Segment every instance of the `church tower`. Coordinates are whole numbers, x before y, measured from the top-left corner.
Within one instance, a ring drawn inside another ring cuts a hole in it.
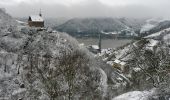
[[[42,17],[41,9],[40,8],[39,16]]]

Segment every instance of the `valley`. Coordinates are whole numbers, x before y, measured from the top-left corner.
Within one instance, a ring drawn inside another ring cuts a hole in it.
[[[3,9],[0,8],[0,100],[78,100],[170,100],[170,20],[163,18],[139,18],[117,17],[71,17],[65,18],[61,17],[45,18],[40,9],[39,15],[31,15],[25,18],[25,17],[14,18]],[[71,6],[67,5],[68,9]]]

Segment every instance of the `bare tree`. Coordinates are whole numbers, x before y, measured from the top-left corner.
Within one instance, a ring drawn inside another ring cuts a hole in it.
[[[151,49],[153,50],[145,48],[147,46],[142,45],[141,47],[133,47],[133,58],[128,61],[130,67],[136,67],[140,68],[143,73],[143,74],[143,76],[141,72],[141,74],[136,76],[134,74],[134,80],[136,80],[141,77],[145,78],[145,82],[147,78],[144,75],[145,75],[150,78],[148,79],[151,80],[153,88],[154,87],[159,87],[160,84],[164,82],[166,82],[166,80],[165,80],[168,74],[168,72],[170,69],[168,66],[169,66],[170,62],[170,56],[169,51],[170,49],[166,46],[162,44],[161,44]],[[138,80],[142,80],[144,79],[140,79]],[[142,85],[144,84],[139,84]],[[137,74],[139,74],[138,72]]]
[[[76,91],[74,85],[75,77],[77,73],[77,72],[83,65],[84,64],[88,62],[88,60],[85,56],[85,53],[79,50],[73,51],[67,51],[63,50],[61,54],[62,54],[61,56],[53,57],[49,50],[47,51],[45,55],[33,54],[28,55],[28,70],[30,70],[28,74],[31,74],[29,75],[39,77],[40,81],[43,83],[45,90],[48,94],[51,99],[52,100],[54,100],[62,95],[68,97],[69,100],[73,100],[74,91],[75,93]],[[61,89],[61,81],[62,81],[68,84],[68,90],[65,90],[67,91]],[[38,76],[36,75],[37,73],[38,75]]]

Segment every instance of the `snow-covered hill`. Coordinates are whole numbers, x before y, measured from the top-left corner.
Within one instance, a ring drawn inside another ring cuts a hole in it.
[[[119,71],[116,70],[99,59],[95,59],[92,54],[78,43],[75,39],[68,35],[69,34],[54,31],[54,32],[46,30],[40,30],[36,28],[31,28],[26,26],[18,28],[17,22],[11,17],[3,11],[0,14],[0,27],[5,27],[1,29],[0,38],[0,99],[13,100],[71,100],[69,99],[76,100],[110,100],[117,95],[123,93],[126,88],[128,82]],[[12,28],[11,30],[7,30],[10,25]],[[6,25],[6,27],[3,26]]]
[[[159,99],[158,98],[165,98],[162,100],[168,100],[170,97],[169,92],[170,94],[170,90],[169,86],[170,82],[169,76],[170,52],[169,43],[170,37],[170,31],[169,29],[165,29],[161,31],[150,35],[140,40],[135,41],[119,48],[117,49],[110,49],[102,50],[102,53],[97,55],[101,58],[108,64],[117,69],[121,71],[125,78],[126,76],[127,80],[129,80],[131,84],[128,88],[130,91],[134,91],[134,92],[130,92],[117,97],[112,100],[150,100],[150,98],[154,98],[152,96],[148,98],[145,94],[144,92],[141,92],[137,91],[136,93],[134,90],[146,91],[156,87],[157,89],[161,91],[166,91],[164,92],[159,92],[157,95],[156,91],[154,95],[157,99],[153,99],[156,100],[161,100]]]
[[[145,24],[143,25],[140,31],[141,34],[142,32],[142,34],[149,31],[150,30],[156,26],[160,21],[160,19],[157,19],[154,18],[146,20]]]
[[[131,36],[131,34],[133,34],[138,30],[140,30],[140,27],[143,25],[144,21],[144,20],[131,19],[123,18],[117,19],[119,18],[74,18],[61,25],[52,28],[62,32],[66,32],[74,36],[87,36],[85,35],[92,36],[98,36],[98,33],[102,31],[108,33],[106,32],[119,33],[123,35],[127,35]]]
[[[147,23],[143,25],[140,32],[141,34],[145,34],[145,36],[148,35],[161,31],[165,29],[170,28],[170,23],[169,19],[154,18],[150,19],[149,19],[145,22]]]
[[[3,9],[0,9],[0,34],[1,36],[9,33],[12,31],[14,31],[18,28],[15,27],[17,27],[17,23],[14,19],[13,20],[11,16],[6,13],[5,13]]]

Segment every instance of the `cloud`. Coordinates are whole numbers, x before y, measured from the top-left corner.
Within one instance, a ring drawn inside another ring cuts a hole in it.
[[[50,4],[55,4],[70,5],[81,4],[86,2],[97,1],[102,3],[103,4],[113,6],[127,5],[138,4],[147,5],[151,5],[151,6],[155,4],[160,5],[158,4],[170,3],[170,1],[168,0],[0,0],[0,4],[4,4],[9,5],[7,4],[12,5],[14,5],[22,3],[35,4],[35,3],[39,4],[37,3]]]
[[[12,16],[21,17],[26,17],[31,14],[35,14],[39,13],[40,8],[42,9],[44,17],[134,17],[138,18],[145,17],[157,17],[161,16],[166,17],[170,17],[170,13],[166,12],[167,9],[170,9],[170,0],[0,0],[0,7],[2,7],[6,8],[7,12],[11,14]]]
[[[81,4],[79,3],[83,2],[87,0],[1,0],[0,2],[1,6],[2,4],[5,5],[15,5],[24,3],[29,4],[31,5],[40,3],[43,4],[49,4],[47,5],[52,4],[59,4],[69,6],[67,5]]]
[[[117,6],[124,5],[122,6],[133,5],[147,5],[151,6],[163,4],[170,3],[170,1],[168,0],[98,0],[104,4],[112,6]]]

